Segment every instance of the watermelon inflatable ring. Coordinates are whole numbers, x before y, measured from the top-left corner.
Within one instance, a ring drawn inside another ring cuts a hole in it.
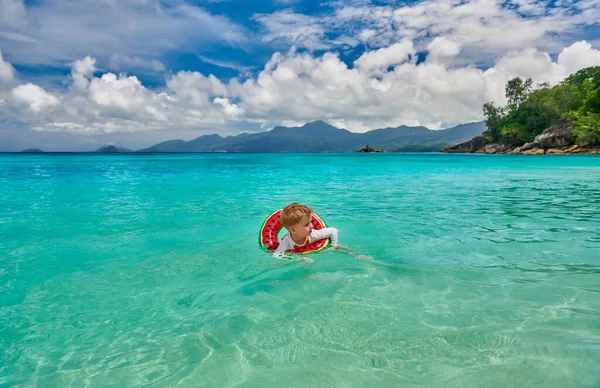
[[[278,234],[283,226],[281,219],[282,208],[273,213],[267,218],[262,227],[259,234],[259,244],[261,248],[268,252],[273,252],[280,244],[278,240]],[[311,243],[307,243],[301,247],[297,247],[292,251],[288,251],[288,253],[294,253],[303,254],[321,251],[329,245],[329,239],[324,239]],[[314,229],[318,230],[327,227],[324,221],[316,214],[312,212],[312,224]]]

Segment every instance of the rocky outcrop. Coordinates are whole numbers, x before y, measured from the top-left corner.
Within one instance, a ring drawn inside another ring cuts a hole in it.
[[[368,145],[365,146],[365,147],[357,151],[357,152],[366,153],[376,152],[377,153],[382,152],[386,152],[382,149],[374,149],[372,148]]]
[[[521,153],[527,155],[538,155],[543,154],[545,153],[544,149],[543,149],[536,147],[520,152]],[[520,153],[518,152],[512,152],[515,153]]]
[[[472,139],[462,142],[456,144],[452,146],[446,146],[441,152],[454,153],[472,153],[477,151],[483,148],[487,145],[491,143],[488,137],[483,135],[479,135],[472,138]]]
[[[583,147],[576,145],[569,147],[564,150],[564,153],[573,154],[599,154],[600,156],[600,147]]]
[[[503,153],[508,153],[512,151],[512,147],[499,143],[490,143],[479,149],[474,152],[477,153],[494,154]]]
[[[526,152],[536,148],[545,150],[550,149],[566,147],[573,145],[573,127],[572,122],[560,120],[542,132],[542,133],[535,137],[534,141],[517,148],[517,153],[526,153]]]
[[[573,145],[569,146],[554,148],[542,148],[536,147],[520,151],[518,148],[509,153],[513,154],[534,155],[540,155],[544,154],[548,155],[571,154],[600,154],[600,147],[589,147],[583,146]]]
[[[547,149],[565,147],[573,144],[574,140],[573,135],[573,125],[571,121],[558,121],[535,138],[534,141],[540,144],[541,148]]]
[[[571,121],[562,120],[555,123],[540,134],[531,142],[518,147],[508,145],[500,143],[494,143],[484,136],[477,136],[467,141],[451,146],[447,146],[440,152],[457,153],[474,153],[497,154],[520,154],[529,155],[552,154],[600,154],[600,147],[591,147],[575,145],[573,135],[573,125]]]

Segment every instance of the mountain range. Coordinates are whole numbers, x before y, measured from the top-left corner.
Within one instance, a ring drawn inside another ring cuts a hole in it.
[[[217,134],[205,135],[189,141],[179,139],[166,141],[147,148],[136,151],[147,153],[182,152],[349,152],[356,151],[366,145],[376,148],[394,152],[416,152],[439,151],[445,146],[469,139],[484,132],[486,128],[484,122],[473,122],[442,130],[431,130],[421,126],[415,127],[403,126],[378,129],[362,133],[356,133],[330,125],[322,121],[307,122],[303,127],[286,127],[278,126],[269,131],[257,133],[244,133],[239,135],[223,137]]]

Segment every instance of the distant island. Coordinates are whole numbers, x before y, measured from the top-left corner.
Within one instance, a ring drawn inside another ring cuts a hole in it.
[[[106,145],[99,148],[95,151],[93,152],[106,153],[123,153],[134,152],[131,150],[126,148],[114,146],[115,145]]]
[[[27,149],[20,151],[20,153],[44,153],[44,151],[40,149],[36,148],[31,148]]]
[[[600,154],[600,65],[583,69],[569,76],[556,86],[551,87],[547,84],[541,84],[534,91],[532,79],[523,80],[517,77],[510,80],[507,84],[505,90],[508,103],[503,107],[497,107],[488,102],[483,107],[487,131],[466,141],[444,147],[441,152],[454,153],[519,154]]]

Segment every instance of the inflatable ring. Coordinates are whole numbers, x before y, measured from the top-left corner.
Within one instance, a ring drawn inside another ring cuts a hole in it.
[[[261,248],[268,252],[273,252],[281,244],[278,240],[278,234],[283,226],[281,219],[282,208],[273,213],[267,218],[262,227],[259,234],[259,244]],[[300,247],[296,246],[294,250],[286,252],[302,254],[321,251],[329,245],[329,239],[328,238],[309,243],[307,243]],[[317,230],[327,227],[324,221],[316,214],[312,212],[312,227]]]

